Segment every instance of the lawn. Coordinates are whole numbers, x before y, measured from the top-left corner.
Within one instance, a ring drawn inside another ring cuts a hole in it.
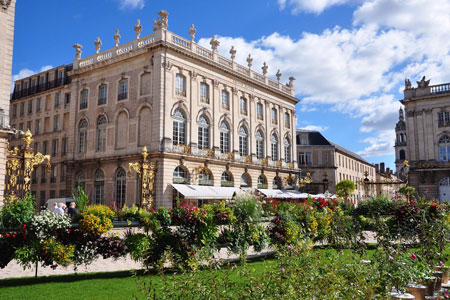
[[[148,277],[141,272],[135,278],[132,272],[128,271],[120,271],[122,272],[92,273],[72,275],[64,275],[33,278],[21,278],[0,280],[0,299],[64,299],[105,299],[109,300],[118,299],[132,299],[134,295],[138,299],[145,299],[144,294],[140,290],[137,283],[137,278],[144,282],[148,283]],[[276,267],[276,259],[272,258],[250,262],[248,265],[258,273],[262,273],[265,267],[270,268]],[[243,280],[239,276],[240,265],[230,272],[230,278],[238,284]],[[161,276],[152,274],[155,289],[159,293],[163,293],[161,281]],[[204,275],[204,280],[210,280],[211,274],[207,271],[202,271]],[[169,280],[171,276],[184,276],[168,272],[165,276],[165,280]],[[336,253],[336,250],[330,249],[319,249],[318,251],[325,251],[331,254]],[[215,275],[220,279],[224,270],[217,270]],[[349,249],[344,251],[349,254]],[[369,255],[373,251],[369,249]]]

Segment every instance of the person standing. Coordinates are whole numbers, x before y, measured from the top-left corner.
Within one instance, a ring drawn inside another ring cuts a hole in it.
[[[78,211],[76,207],[75,202],[71,202],[69,205],[68,211],[67,211],[69,216],[72,218],[76,216],[78,213]]]
[[[63,207],[66,206],[62,203],[58,203],[58,205],[54,212],[56,216],[57,215],[64,215],[64,211]]]

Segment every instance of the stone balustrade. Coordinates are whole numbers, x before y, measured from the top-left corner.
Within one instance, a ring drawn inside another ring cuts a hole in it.
[[[119,45],[105,51],[99,52],[85,58],[76,58],[73,62],[74,69],[81,69],[98,63],[107,61],[128,53],[133,52],[148,46],[157,42],[165,42],[189,52],[209,61],[213,62],[222,67],[246,76],[250,79],[260,84],[263,84],[273,89],[275,89],[291,96],[296,96],[292,84],[286,85],[253,71],[250,67],[243,66],[237,63],[232,58],[231,60],[220,55],[216,52],[205,48],[192,41],[188,40],[165,29],[157,29],[154,33],[141,38],[137,38],[132,41],[125,44]],[[81,48],[77,55],[81,56]]]

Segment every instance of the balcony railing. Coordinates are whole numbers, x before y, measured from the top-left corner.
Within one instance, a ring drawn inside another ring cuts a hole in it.
[[[450,121],[445,122],[444,120],[443,122],[439,122],[438,125],[439,128],[446,127],[450,127]]]
[[[176,89],[176,95],[179,96],[186,97],[186,90],[182,89]]]
[[[184,178],[178,177],[174,177],[173,179],[173,183],[178,184],[189,184],[190,182],[190,178]]]
[[[127,99],[128,95],[128,93],[119,93],[118,96],[118,100],[120,100]]]
[[[199,179],[198,182],[199,185],[208,186],[212,186],[214,185],[214,181],[209,179]]]
[[[232,181],[221,181],[221,186],[224,187],[234,187],[234,182]]]

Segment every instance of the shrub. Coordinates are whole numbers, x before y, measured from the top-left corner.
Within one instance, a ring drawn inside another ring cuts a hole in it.
[[[30,192],[28,193],[22,198],[14,201],[8,200],[1,210],[0,217],[3,227],[8,228],[17,228],[29,222],[35,212],[35,199]]]
[[[112,258],[117,259],[127,254],[127,247],[123,241],[118,237],[101,237],[93,244],[96,249],[97,254],[102,256],[105,259],[112,257]]]
[[[56,236],[60,233],[65,234],[67,230],[71,225],[71,221],[69,217],[59,214],[57,215],[50,211],[44,211],[38,215],[34,215],[31,220],[29,228],[29,233],[35,237],[41,242],[49,239]]]
[[[145,234],[141,233],[136,233],[132,234],[130,231],[126,236],[125,240],[125,244],[132,259],[136,261],[140,261],[144,260],[144,259],[148,253],[150,246],[150,241],[149,237]]]
[[[100,237],[103,234],[109,231],[113,228],[112,221],[108,218],[102,218],[90,213],[83,213],[82,218],[80,222],[80,230],[84,233],[96,238]]]
[[[356,186],[354,182],[350,180],[345,179],[340,181],[335,185],[335,190],[337,195],[344,198],[348,198],[354,191],[356,188]]]
[[[85,192],[80,182],[78,182],[78,184],[76,188],[72,190],[72,196],[74,200],[79,212],[82,213],[87,206],[89,205],[89,201],[88,197]]]
[[[74,250],[75,250],[73,245],[64,245],[57,241],[53,239],[49,239],[41,242],[41,258],[45,266],[46,265],[50,265],[56,268],[56,265],[60,265],[65,267],[72,263],[73,263],[74,254]]]

